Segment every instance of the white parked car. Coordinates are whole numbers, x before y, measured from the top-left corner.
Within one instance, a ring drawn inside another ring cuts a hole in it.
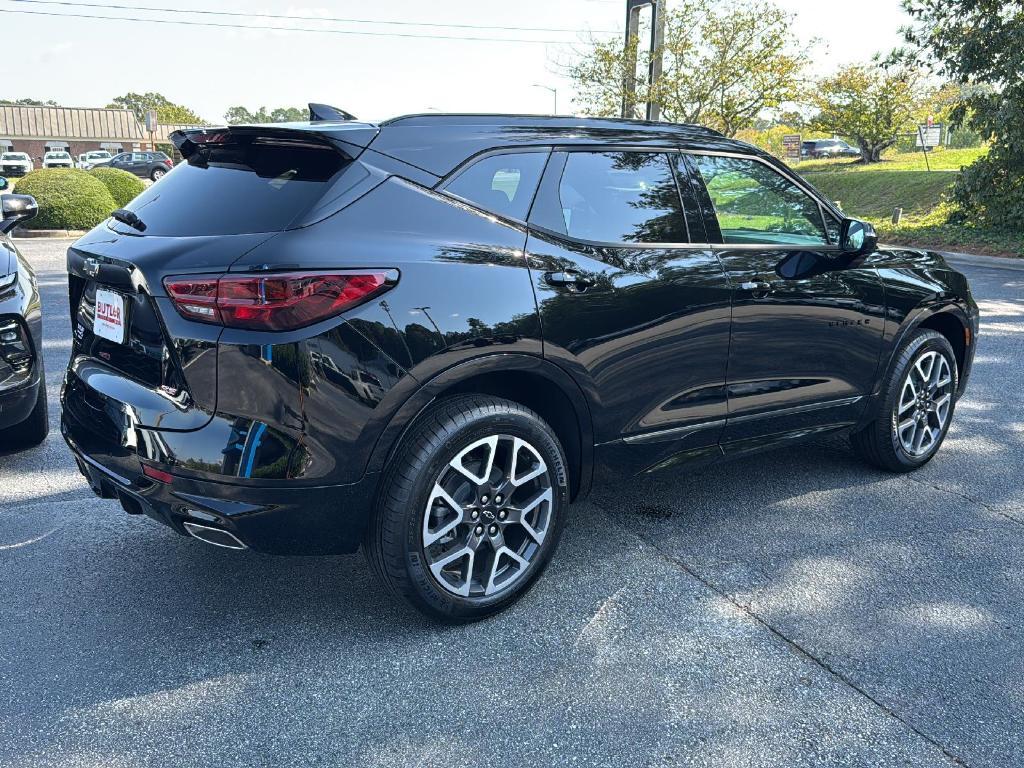
[[[88,170],[99,164],[104,164],[108,162],[112,156],[110,152],[103,150],[99,151],[92,151],[78,155],[77,167],[83,170]]]
[[[67,151],[51,151],[45,153],[42,162],[42,167],[46,169],[53,168],[72,168],[74,164],[72,157]]]
[[[22,176],[27,174],[34,170],[34,165],[32,160],[29,155],[23,152],[7,152],[0,155],[0,173],[4,176]]]

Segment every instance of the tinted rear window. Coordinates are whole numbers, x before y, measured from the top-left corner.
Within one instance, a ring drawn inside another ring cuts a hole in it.
[[[253,141],[211,147],[180,163],[159,182],[154,184],[129,204],[128,208],[137,214],[146,225],[145,234],[155,236],[197,236],[281,231],[314,208],[347,164],[347,160],[332,148]]]

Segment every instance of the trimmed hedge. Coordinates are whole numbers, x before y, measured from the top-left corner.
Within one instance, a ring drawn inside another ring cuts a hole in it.
[[[84,171],[75,169],[42,169],[31,172],[19,180],[16,186],[17,193],[32,195],[39,205],[39,215],[23,224],[27,229],[90,229],[106,219],[118,206],[107,187],[100,181]]]
[[[126,171],[120,169],[107,167],[98,167],[88,171],[89,175],[93,176],[106,186],[118,207],[122,208],[145,189],[144,183],[136,176]]]

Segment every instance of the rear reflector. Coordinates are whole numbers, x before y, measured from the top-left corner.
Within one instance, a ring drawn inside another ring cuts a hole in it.
[[[148,465],[143,464],[142,467],[144,475],[152,479],[165,484],[171,484],[175,478],[170,473],[157,469]]]
[[[398,281],[397,270],[355,271],[308,273],[302,272],[255,275],[229,275],[216,278],[182,277],[165,277],[164,285],[178,312],[188,319],[230,327],[273,331],[290,330],[307,326],[331,317],[385,292]]]

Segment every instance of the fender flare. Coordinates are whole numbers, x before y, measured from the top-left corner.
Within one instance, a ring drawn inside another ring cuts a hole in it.
[[[420,414],[447,390],[471,378],[487,373],[516,371],[541,376],[559,388],[572,405],[580,433],[579,487],[575,498],[583,498],[589,491],[592,484],[594,441],[593,421],[590,409],[582,391],[573,378],[556,364],[538,356],[519,353],[492,353],[460,362],[438,372],[430,379],[420,382],[396,409],[378,436],[366,467],[368,473],[380,472],[392,455],[410,426]]]
[[[931,317],[943,313],[952,314],[966,328],[972,327],[969,317],[959,301],[952,299],[915,306],[906,316],[896,332],[883,360],[880,360],[879,374],[876,378],[874,389],[871,394],[871,405],[865,409],[862,423],[869,421],[875,405],[884,385],[888,380],[893,368],[898,353],[907,337],[925,321]]]

